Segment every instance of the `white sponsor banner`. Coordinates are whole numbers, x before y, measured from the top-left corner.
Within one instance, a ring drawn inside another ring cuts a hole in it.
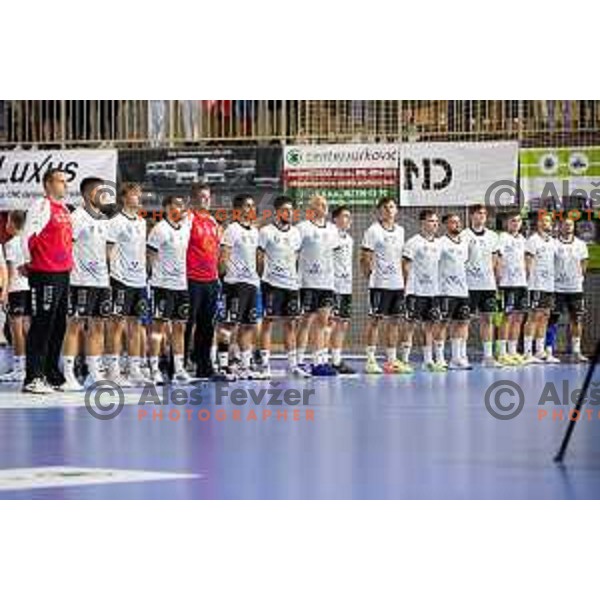
[[[29,206],[31,200],[43,194],[42,185],[43,174],[50,168],[60,168],[65,171],[68,189],[67,202],[78,204],[80,200],[79,187],[81,180],[87,177],[96,176],[114,185],[117,174],[117,150],[64,150],[30,151],[0,151],[0,210],[25,209]]]
[[[399,147],[395,144],[350,144],[316,145],[302,145],[284,146],[284,169],[289,170],[335,169],[367,169],[371,168],[388,169],[396,169],[398,165],[398,155]]]
[[[516,189],[518,158],[518,142],[472,142],[458,143],[446,142],[424,143],[408,143],[400,145],[400,206],[413,206],[434,207],[440,205],[466,205],[482,203],[498,206],[518,203],[518,194],[512,194]]]

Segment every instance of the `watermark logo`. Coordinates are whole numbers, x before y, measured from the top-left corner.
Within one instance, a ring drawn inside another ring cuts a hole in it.
[[[86,391],[84,400],[86,409],[91,416],[99,420],[111,420],[117,417],[123,409],[125,402],[125,395],[122,388],[112,381],[108,380],[100,380],[91,385]]]
[[[525,396],[521,387],[513,381],[507,380],[498,380],[485,391],[484,402],[487,410],[493,417],[499,420],[510,420],[518,416],[521,412],[525,404]]]
[[[511,180],[499,180],[491,184],[486,191],[484,199],[484,204],[489,207],[496,208],[500,208],[521,205],[524,201],[524,194],[518,182]]]

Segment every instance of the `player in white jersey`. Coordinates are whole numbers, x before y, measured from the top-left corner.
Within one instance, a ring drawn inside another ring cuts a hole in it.
[[[528,310],[528,296],[525,254],[526,240],[521,233],[522,219],[520,212],[515,212],[505,215],[505,225],[506,231],[500,233],[498,239],[498,249],[497,278],[502,301],[503,322],[499,329],[498,352],[498,361],[502,364],[512,366],[523,364],[523,357],[517,353],[518,342],[520,338],[525,315]]]
[[[587,245],[574,235],[575,225],[573,219],[567,218],[561,224],[559,236],[556,241],[557,248],[555,258],[555,289],[556,309],[560,314],[567,313],[569,318],[572,357],[575,362],[588,362],[587,358],[581,352],[582,319],[585,312],[583,284],[587,268],[587,263],[589,255]]]
[[[69,392],[83,389],[75,374],[75,360],[80,348],[80,336],[85,332],[85,352],[88,371],[87,386],[104,379],[101,362],[104,351],[104,332],[106,319],[112,314],[112,296],[109,284],[108,259],[108,220],[101,210],[101,191],[104,187],[104,180],[93,177],[84,179],[79,187],[84,203],[71,214],[73,237],[73,268],[70,275],[70,285],[67,330],[63,345],[63,368],[65,380],[64,389]]]
[[[260,228],[257,255],[257,270],[260,277],[264,315],[261,330],[260,342],[261,366],[265,377],[270,377],[270,361],[272,329],[274,321],[282,321],[284,329],[284,342],[288,363],[288,374],[297,377],[309,377],[308,373],[298,365],[296,338],[296,321],[300,313],[299,283],[297,267],[298,253],[302,242],[298,228],[292,225],[293,212],[295,204],[291,197],[279,196],[273,201],[276,213],[275,222]]]
[[[407,321],[406,344],[412,346],[412,338],[417,323],[422,327],[424,336],[423,357],[424,369],[436,372],[447,371],[447,365],[444,355],[444,343],[440,335],[439,276],[440,245],[436,234],[439,227],[439,219],[434,210],[426,209],[420,212],[420,232],[407,241],[403,249],[403,268],[406,285],[406,305]],[[434,360],[433,351],[434,341],[436,351]]]
[[[328,363],[327,357],[325,332],[328,327],[334,300],[335,288],[334,265],[334,251],[339,245],[339,237],[337,229],[332,223],[327,221],[328,201],[322,196],[317,195],[310,198],[307,219],[299,223],[297,227],[301,237],[299,260],[300,299],[303,316],[299,325],[297,339],[299,364],[305,363],[306,345],[309,341],[313,351],[311,374],[321,376],[337,375],[337,371]]]
[[[108,223],[109,258],[110,280],[113,296],[113,315],[108,324],[106,345],[107,379],[118,382],[122,386],[142,384],[146,381],[141,369],[146,357],[142,352],[143,327],[140,320],[146,316],[149,309],[146,282],[146,234],[147,228],[145,220],[140,214],[141,204],[141,188],[138,184],[128,183],[123,185],[120,191],[120,210]],[[126,343],[128,359],[128,374],[126,379],[121,372],[119,362],[123,343],[123,335],[126,331]]]
[[[238,328],[237,338],[241,353],[241,368],[237,375],[240,379],[257,378],[258,374],[251,371],[252,348],[256,337],[257,313],[256,308],[257,292],[259,281],[256,264],[259,233],[253,222],[256,216],[255,200],[248,194],[239,194],[233,198],[234,221],[226,228],[221,244],[219,269],[223,282],[221,296],[223,309],[218,316],[220,323],[217,334],[218,354],[218,369],[225,379],[230,379],[231,372],[229,368],[229,347],[233,333]]]
[[[353,239],[349,232],[352,221],[351,210],[346,206],[342,205],[335,208],[332,212],[332,218],[338,230],[339,244],[334,251],[334,279],[335,291],[333,311],[333,328],[330,341],[332,356],[332,364],[339,374],[346,375],[354,374],[355,370],[342,360],[342,354],[344,342],[352,318],[353,246]]]
[[[556,240],[551,236],[552,226],[552,218],[549,214],[538,218],[537,231],[528,238],[526,244],[526,261],[528,276],[529,299],[530,309],[524,331],[524,353],[528,363],[555,363],[560,361],[552,355],[552,346],[545,347],[546,332],[550,315],[554,302],[555,257],[557,248]],[[533,342],[535,338],[535,356],[533,352]]]
[[[460,217],[457,213],[449,213],[442,218],[446,226],[446,234],[439,239],[440,252],[439,271],[439,284],[441,321],[440,340],[441,344],[445,342],[448,325],[449,326],[451,342],[451,360],[449,365],[450,369],[470,369],[467,353],[467,343],[469,331],[470,308],[466,269],[469,253],[468,241],[460,236],[462,225]]]
[[[3,296],[7,297],[8,303],[7,307],[13,347],[13,370],[0,378],[0,381],[23,382],[25,378],[25,356],[26,338],[29,321],[31,314],[31,294],[28,279],[21,274],[18,269],[24,262],[21,233],[25,222],[25,215],[23,211],[16,210],[9,213],[7,223],[7,232],[12,236],[6,243],[4,247],[4,254],[6,262],[7,276],[7,284],[3,290]],[[4,263],[2,252],[0,252],[0,270]]]
[[[404,282],[402,270],[402,252],[405,240],[404,228],[396,222],[398,208],[394,199],[383,197],[377,203],[377,220],[365,232],[362,240],[360,262],[362,274],[368,279],[369,295],[369,315],[365,331],[366,351],[367,358],[365,368],[366,374],[394,374],[409,373],[413,370],[408,364],[408,354],[403,362],[397,358],[397,350],[399,322],[405,313]],[[384,322],[384,342],[386,350],[386,360],[383,369],[377,364],[376,355],[379,327]]]
[[[487,210],[485,206],[478,204],[470,207],[469,211],[470,221],[470,227],[461,232],[461,237],[469,243],[469,259],[467,263],[467,279],[472,315],[479,315],[480,323],[480,336],[483,347],[483,360],[482,365],[488,367],[501,366],[495,360],[493,354],[493,345],[494,335],[493,316],[497,309],[497,298],[496,267],[498,247],[498,237],[496,233],[486,227],[487,215]]]
[[[170,343],[174,368],[173,378],[175,382],[185,384],[190,383],[191,379],[184,367],[184,340],[185,328],[190,309],[190,301],[187,280],[186,257],[190,231],[186,217],[185,201],[179,196],[167,196],[163,201],[165,216],[151,231],[147,240],[148,258],[151,269],[150,279],[152,314],[153,319],[150,358],[151,379],[154,383],[160,385],[165,382],[159,367],[159,359],[163,345],[169,338],[168,334],[170,329]]]

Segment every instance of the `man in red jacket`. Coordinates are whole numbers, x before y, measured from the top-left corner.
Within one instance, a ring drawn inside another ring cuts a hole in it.
[[[28,275],[32,299],[32,317],[26,345],[26,375],[23,387],[24,392],[43,394],[62,389],[65,379],[59,368],[59,360],[66,328],[69,288],[69,276],[73,265],[72,246],[72,229],[70,215],[63,201],[66,193],[66,176],[62,170],[54,168],[47,170],[43,177],[44,197],[33,202],[27,213],[22,237],[24,262],[21,270]]]

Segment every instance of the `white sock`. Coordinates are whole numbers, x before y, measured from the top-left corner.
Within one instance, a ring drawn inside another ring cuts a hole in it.
[[[581,354],[581,338],[579,337],[573,337],[572,340],[572,353],[575,354]]]
[[[152,372],[158,372],[159,370],[159,357],[157,356],[151,356],[149,360],[150,366]]]
[[[535,344],[536,342],[536,353],[541,355],[544,351],[545,347],[545,339],[543,338],[537,338]]]
[[[223,368],[228,366],[229,362],[229,355],[228,351],[224,351],[226,352],[218,352],[218,363],[219,367]]]
[[[86,356],[86,365],[87,363],[89,373],[94,377],[97,377],[99,374],[99,369],[101,357],[99,356]]]
[[[260,352],[263,365],[267,367],[269,366],[270,358],[270,350],[261,350]],[[288,355],[289,357],[289,352]]]
[[[397,351],[396,347],[388,347],[390,348],[386,348],[386,352],[387,360],[388,362],[393,363],[397,360]]]
[[[429,345],[422,347],[423,357],[425,364],[433,362],[432,347]]]
[[[483,344],[483,349],[484,357],[487,358],[491,358],[493,355],[493,343],[489,341],[484,341]]]
[[[553,349],[551,345],[547,345],[545,349],[548,356],[552,356],[553,354]]]
[[[456,361],[460,360],[461,356],[461,339],[459,338],[452,338],[451,341],[451,347],[452,361]]]
[[[115,354],[105,355],[105,362],[108,372],[112,377],[120,373],[119,356]]]
[[[467,340],[461,337],[460,342],[460,355],[463,360],[468,360],[467,351]]]
[[[338,366],[341,364],[342,360],[342,349],[340,348],[335,348],[333,349],[332,350],[332,362],[334,366]]]
[[[63,369],[65,377],[74,377],[74,372],[75,356],[63,356]]]
[[[412,348],[412,345],[408,343],[402,343],[401,346],[401,359],[403,363],[409,363],[410,356]]]
[[[321,353],[319,350],[315,350],[312,355],[312,364],[314,365],[318,365],[322,363],[320,363],[321,357]]]
[[[509,355],[516,355],[517,353],[517,341],[515,340],[509,340],[508,343],[508,351]]]
[[[445,344],[443,341],[437,341],[434,343],[435,349],[436,361],[439,362],[445,362],[445,354],[444,350]]]
[[[241,352],[241,360],[242,368],[247,369],[251,368],[250,367],[252,352],[251,350],[244,350],[242,351]]]
[[[129,356],[128,363],[129,361],[129,368],[130,372],[135,372],[140,370],[141,362],[141,358],[138,356]]]
[[[298,348],[297,349],[298,361],[301,365],[302,364],[306,363],[306,347],[300,347]]]
[[[298,364],[297,355],[297,354],[296,350],[290,350],[287,354],[287,358],[289,367],[292,369],[296,368]],[[266,364],[268,364],[268,359],[267,357]],[[265,352],[269,352],[267,351],[262,351]]]
[[[366,349],[367,360],[370,361],[375,361],[375,355],[376,347],[374,346],[367,346]]]
[[[217,346],[215,345],[211,345],[210,354],[210,359],[212,364],[215,365],[217,364]]]
[[[185,371],[184,362],[184,356],[183,354],[179,355],[178,354],[173,356],[174,364],[174,369],[175,373],[179,373],[183,371]]]
[[[505,340],[500,340],[498,341],[499,351],[499,356],[504,356],[506,353],[507,345],[507,341]]]
[[[532,355],[533,351],[533,337],[531,336],[525,336],[524,339],[524,354],[529,356]]]

